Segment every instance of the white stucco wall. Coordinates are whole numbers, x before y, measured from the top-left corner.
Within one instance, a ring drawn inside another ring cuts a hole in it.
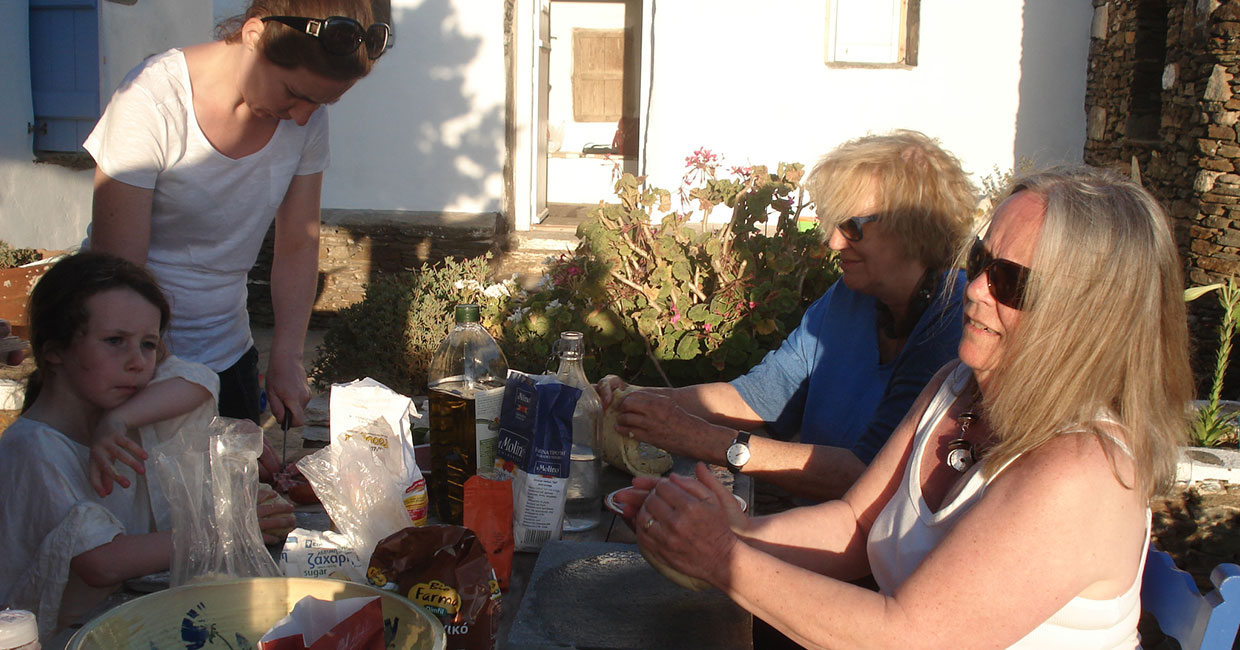
[[[93,169],[74,171],[59,166],[33,163],[32,136],[26,133],[25,125],[33,120],[29,70],[28,2],[0,2],[0,58],[7,63],[0,67],[0,91],[7,100],[0,102],[0,153],[0,238],[13,245],[55,249],[73,248],[79,244],[89,223]],[[143,58],[174,46],[207,40],[211,33],[211,5],[180,0],[145,0],[133,6],[100,0],[100,98],[104,105],[125,73]]]
[[[75,232],[80,241],[84,216],[89,214],[89,172],[73,172],[64,168],[33,163],[32,136],[26,132],[27,124],[33,121],[30,81],[28,24],[28,2],[0,3],[0,59],[7,63],[0,67],[0,93],[5,99],[0,104],[0,158],[0,240],[19,247],[60,248],[72,241]]]
[[[746,0],[713,0],[710,12],[697,3],[654,0],[653,29],[654,53],[645,158],[651,183],[674,190],[684,171],[684,157],[701,146],[725,156],[725,165],[768,164],[794,160],[809,165],[840,142],[867,133],[909,127],[939,138],[974,175],[985,176],[996,166],[1008,170],[1021,155],[1043,164],[1080,161],[1085,132],[1083,108],[1091,6],[1079,0],[1035,0],[1027,2],[984,0],[922,0],[918,65],[911,69],[837,69],[824,66],[825,11],[828,3],[820,0],[776,0],[756,9]]]
[[[392,15],[395,48],[379,60],[373,71],[331,108],[332,164],[324,178],[323,207],[332,208],[484,212],[502,209],[505,144],[505,69],[503,63],[503,6],[473,0],[392,0]]]
[[[392,0],[392,10],[397,46],[382,58],[372,74],[358,83],[331,111],[333,161],[324,181],[323,207],[334,208],[484,212],[501,210],[503,192],[505,70],[503,65],[502,10],[482,11],[471,0],[425,1]],[[9,64],[0,67],[0,89],[8,99],[0,104],[0,119],[9,127],[0,132],[0,238],[20,247],[67,248],[79,244],[89,220],[92,173],[32,163],[31,140],[24,127],[31,119],[27,2],[0,3],[0,50]],[[181,0],[144,0],[133,6],[100,0],[101,96],[104,104],[123,75],[144,57],[171,47],[210,40],[216,21],[244,10],[245,0],[217,0],[213,3]]]
[[[644,37],[655,58],[641,104],[645,115],[643,169],[655,184],[674,190],[682,175],[685,156],[703,145],[724,156],[726,166],[797,161],[808,164],[842,141],[869,132],[911,127],[940,138],[976,176],[1011,167],[1021,155],[1045,163],[1080,160],[1084,136],[1083,101],[1091,9],[1083,0],[922,0],[918,66],[908,70],[831,69],[824,65],[825,0],[774,0],[757,7],[747,0],[642,0],[652,30]],[[503,13],[499,5],[482,7],[474,0],[392,0],[395,48],[331,110],[333,162],[324,179],[324,208],[483,212],[502,209],[505,150],[505,73],[503,57]],[[0,238],[16,245],[63,249],[77,244],[89,219],[91,172],[33,164],[25,124],[31,120],[26,2],[0,2],[0,90],[6,98],[0,105]],[[103,102],[126,71],[152,52],[209,39],[215,20],[240,10],[246,0],[144,0],[132,6],[100,0]],[[586,201],[610,197],[606,184],[575,199]],[[554,45],[571,50],[571,39],[559,38]],[[518,89],[518,102],[529,101],[529,89]]]

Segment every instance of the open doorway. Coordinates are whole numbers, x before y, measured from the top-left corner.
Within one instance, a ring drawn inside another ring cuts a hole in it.
[[[559,207],[559,214],[585,214],[568,206],[594,205],[613,196],[614,181],[622,172],[638,173],[641,1],[637,0],[549,0],[551,45],[546,91],[547,105],[546,198],[549,206]]]

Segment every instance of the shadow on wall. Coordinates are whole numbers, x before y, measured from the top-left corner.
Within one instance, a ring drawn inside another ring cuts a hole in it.
[[[393,7],[395,41],[393,51],[379,61],[374,74],[359,84],[360,94],[350,102],[349,123],[337,118],[332,125],[339,151],[334,151],[326,195],[337,207],[395,210],[493,212],[501,209],[505,124],[502,89],[492,94],[494,105],[478,107],[490,99],[474,97],[465,80],[479,56],[494,58],[494,72],[500,84],[505,82],[501,54],[484,51],[482,38],[465,34],[460,28],[461,18],[448,0],[429,0],[413,8]]]
[[[1082,159],[1085,138],[1085,75],[1088,59],[1092,13],[1091,3],[1080,0],[1025,0],[1022,14],[1023,28],[1019,98],[1012,160],[1030,159],[1041,165],[1078,162]]]
[[[506,222],[499,213],[505,126],[502,105],[479,110],[465,83],[471,61],[484,53],[479,39],[464,35],[447,0],[431,0],[416,9],[396,10],[397,40],[395,47],[332,113],[332,163],[325,177],[324,198],[344,209],[327,209],[321,231],[318,275],[311,327],[326,328],[339,309],[363,300],[366,286],[386,274],[419,269],[423,265],[499,252],[506,242]],[[270,280],[274,229],[269,229],[256,264],[249,276],[248,307],[253,324],[273,324]]]
[[[483,39],[461,30],[462,17],[449,0],[429,0],[415,7],[393,6],[394,48],[376,63],[375,70],[331,110],[332,162],[324,178],[324,218],[321,233],[318,282],[311,327],[326,327],[338,310],[363,300],[366,286],[386,274],[419,269],[423,265],[499,252],[506,240],[506,224],[499,214],[501,206],[505,125],[502,89],[483,98],[474,96],[467,82],[480,56],[495,59],[494,72],[503,85],[502,54],[485,49]],[[249,280],[249,309],[253,323],[269,324],[273,321],[269,280],[274,232],[269,231]]]

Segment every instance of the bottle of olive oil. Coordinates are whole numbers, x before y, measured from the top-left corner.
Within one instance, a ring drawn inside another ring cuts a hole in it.
[[[500,412],[508,370],[507,361],[501,349],[479,321],[479,307],[474,304],[461,304],[455,308],[455,324],[432,358],[428,374],[432,468],[430,479],[430,499],[439,522],[460,525],[463,519],[464,484],[471,475],[494,466]]]

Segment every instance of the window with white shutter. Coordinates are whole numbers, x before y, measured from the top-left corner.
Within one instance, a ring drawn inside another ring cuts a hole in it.
[[[916,65],[917,51],[919,0],[828,0],[826,63],[832,66],[904,67]]]

